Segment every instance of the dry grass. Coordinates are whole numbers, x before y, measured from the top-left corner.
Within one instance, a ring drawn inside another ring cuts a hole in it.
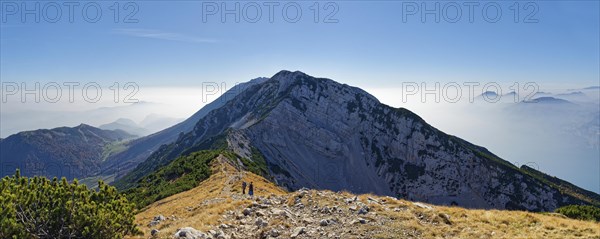
[[[369,205],[370,209],[380,215],[390,219],[383,227],[379,224],[367,225],[366,230],[381,231],[375,238],[478,238],[505,238],[509,239],[532,238],[546,239],[551,238],[561,239],[574,238],[591,238],[600,239],[600,223],[569,219],[560,214],[544,214],[521,211],[495,210],[480,210],[430,205],[433,209],[427,209],[416,206],[413,202],[366,194],[367,195],[357,195],[359,201]],[[328,197],[317,197],[314,192],[312,199],[319,199],[318,206],[338,206],[345,204]],[[385,201],[384,205],[368,202],[369,196],[379,201]],[[342,198],[351,198],[356,195],[347,192],[341,192]],[[368,215],[361,216],[370,221],[376,220]]]
[[[398,238],[398,234],[408,231],[414,231],[410,237],[429,238],[543,238],[555,238],[559,239],[572,238],[600,238],[600,223],[569,219],[559,215],[550,215],[520,211],[496,210],[478,210],[455,207],[433,206],[433,209],[426,209],[415,206],[412,202],[401,200],[387,201],[399,210],[384,210],[380,207],[376,209],[377,213],[394,219],[388,226],[393,229],[379,235],[378,238]],[[444,219],[449,217],[449,221]]]
[[[225,212],[251,203],[250,199],[242,200],[232,200],[228,192],[235,194],[241,194],[241,180],[254,183],[255,191],[255,196],[262,195],[269,195],[273,194],[278,195],[285,194],[286,191],[278,187],[259,176],[249,172],[242,174],[228,164],[215,160],[211,166],[213,173],[208,180],[206,180],[197,187],[188,191],[177,194],[151,204],[136,215],[136,222],[141,230],[146,235],[131,237],[129,238],[148,238],[151,228],[148,227],[148,223],[157,215],[163,215],[170,219],[160,223],[156,228],[160,231],[164,238],[170,238],[166,235],[173,235],[178,228],[187,227],[192,227],[197,229],[206,231],[212,226],[218,225],[222,214]],[[231,175],[237,176],[233,181]],[[173,214],[177,219],[171,220]]]

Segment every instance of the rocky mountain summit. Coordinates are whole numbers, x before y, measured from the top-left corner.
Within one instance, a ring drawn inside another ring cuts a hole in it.
[[[493,154],[486,149],[442,132],[431,126],[418,116],[406,109],[390,107],[381,103],[374,97],[361,89],[338,83],[329,79],[311,77],[301,72],[281,71],[268,80],[249,87],[222,106],[213,110],[197,122],[193,130],[180,136],[175,142],[161,147],[116,185],[122,188],[134,186],[137,180],[182,155],[208,148],[227,148],[244,158],[250,158],[250,154],[260,154],[266,161],[269,177],[273,182],[290,190],[295,190],[303,187],[336,191],[347,190],[354,193],[371,193],[443,205],[455,205],[471,208],[517,209],[536,211],[550,211],[562,205],[575,204],[599,204],[600,196],[558,179],[547,180],[543,173],[519,168]]]

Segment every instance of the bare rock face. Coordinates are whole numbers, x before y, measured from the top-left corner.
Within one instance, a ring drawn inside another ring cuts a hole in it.
[[[162,147],[148,159],[146,163],[160,165],[184,153],[203,149],[216,143],[218,138],[224,138],[228,148],[241,157],[249,159],[255,154],[260,154],[265,160],[273,181],[292,190],[305,187],[338,191],[346,190],[356,193],[372,193],[437,204],[476,208],[519,209],[538,211],[550,211],[562,205],[600,202],[600,196],[576,187],[558,179],[540,179],[541,172],[525,171],[496,156],[484,148],[444,133],[429,125],[417,115],[403,108],[393,108],[380,103],[376,98],[362,90],[327,79],[311,77],[301,72],[282,71],[263,83],[252,86],[221,107],[212,111],[199,121],[191,132],[181,136],[175,143]],[[558,185],[569,186],[569,190],[588,197],[583,201],[571,193],[558,190]],[[356,206],[357,213],[367,213],[364,207]],[[305,203],[298,201],[295,206],[302,207]]]
[[[191,227],[187,227],[179,229],[178,229],[176,233],[173,236],[174,238],[179,239],[203,239],[208,238],[206,234]]]
[[[517,168],[481,147],[473,145],[456,137],[448,135],[430,126],[418,116],[405,109],[397,109],[381,104],[377,99],[360,89],[340,84],[331,80],[314,78],[299,72],[280,72],[269,83],[276,85],[281,98],[265,117],[256,119],[252,114],[247,114],[235,123],[236,134],[244,134],[246,139],[264,155],[277,182],[291,189],[306,187],[335,190],[349,190],[355,193],[374,193],[439,204],[478,208],[542,210],[552,210],[570,198],[561,196],[559,191],[524,174]]]

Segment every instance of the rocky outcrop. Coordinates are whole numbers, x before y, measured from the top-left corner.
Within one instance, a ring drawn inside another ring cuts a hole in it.
[[[174,238],[179,239],[206,239],[208,238],[206,234],[193,228],[189,227],[185,227],[178,230],[173,236]]]
[[[274,239],[272,238],[372,238],[376,235],[396,234],[399,232],[386,232],[386,225],[392,223],[392,218],[369,209],[376,208],[380,211],[396,211],[408,210],[413,206],[391,197],[386,197],[377,199],[369,197],[360,199],[356,196],[341,192],[321,191],[301,189],[296,192],[286,195],[277,196],[273,195],[254,197],[252,203],[243,209],[228,211],[223,214],[220,225],[215,227],[206,234],[199,232],[200,238],[223,238],[227,239],[256,238]],[[419,203],[424,209],[430,212],[427,218],[422,218],[422,223],[443,223],[449,225],[453,224],[449,215],[442,213],[436,213],[435,207]],[[404,236],[411,237],[418,236],[409,230],[406,230]],[[179,229],[174,238],[190,238],[188,237],[177,237],[185,229]],[[184,236],[191,234],[184,232]]]

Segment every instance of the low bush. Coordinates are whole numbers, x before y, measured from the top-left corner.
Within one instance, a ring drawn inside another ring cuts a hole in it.
[[[564,215],[570,218],[582,220],[595,221],[600,222],[600,208],[592,206],[576,205],[567,205],[569,206],[564,206],[559,208],[554,211],[557,213],[559,213]]]
[[[88,238],[92,239],[99,238],[122,238],[126,235],[133,235],[139,233],[134,221],[135,205],[131,203],[113,187],[107,185],[100,181],[98,191],[88,189],[85,185],[79,184],[76,179],[70,184],[64,177],[59,181],[56,177],[52,180],[42,177],[27,178],[21,176],[18,170],[14,176],[3,178],[0,182],[0,229],[0,238]]]

